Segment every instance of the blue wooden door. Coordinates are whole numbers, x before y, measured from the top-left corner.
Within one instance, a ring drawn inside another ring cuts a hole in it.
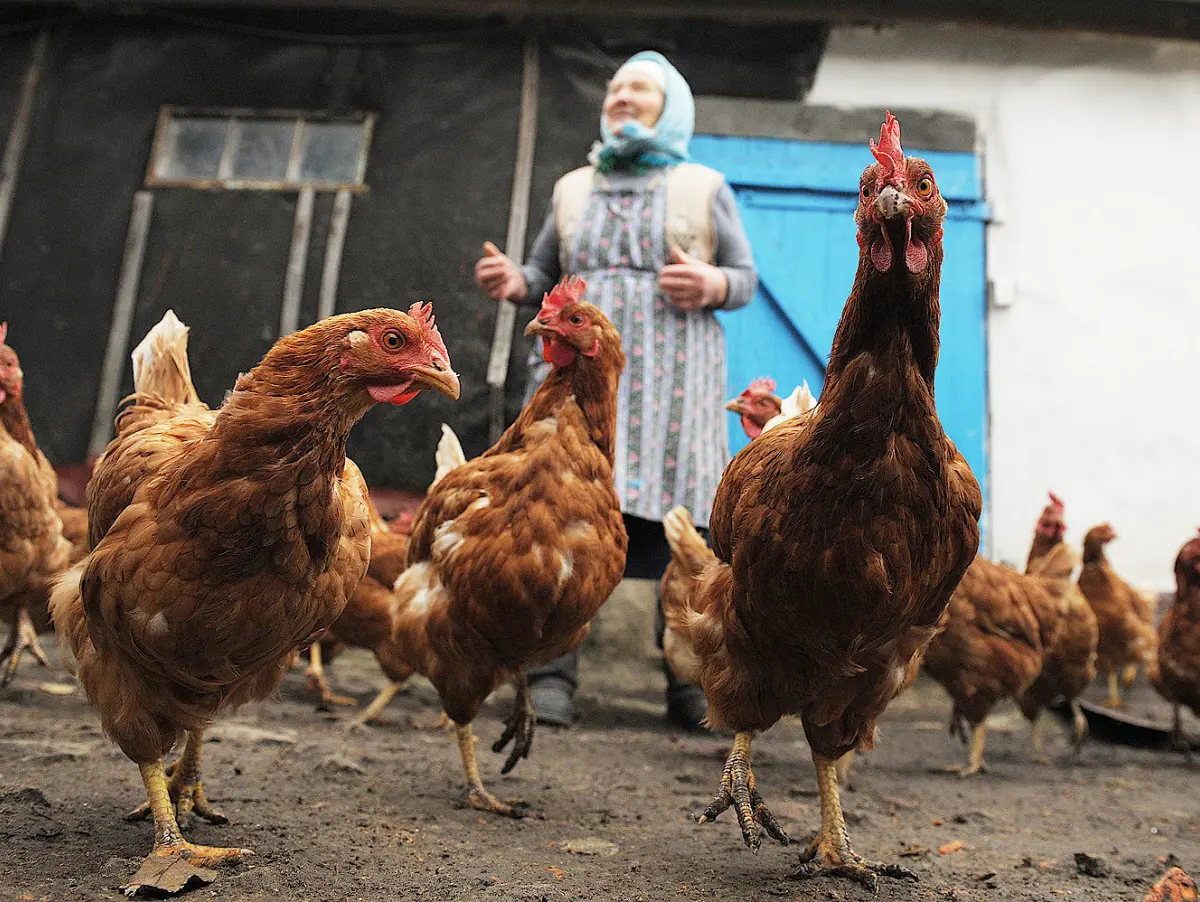
[[[819,394],[834,333],[856,271],[858,254],[853,217],[861,172],[872,160],[866,146],[774,139],[697,135],[691,145],[693,159],[722,171],[735,191],[760,276],[758,294],[748,308],[721,316],[728,343],[729,397],[738,394],[756,376],[773,376],[783,396],[804,379]],[[972,467],[984,491],[984,526],[989,521],[986,349],[985,207],[977,157],[968,153],[928,152],[906,147],[909,154],[926,158],[934,169],[942,195],[948,202],[941,293],[941,354],[936,380],[937,406],[945,428]],[[735,453],[747,442],[735,417],[730,418],[730,439]],[[983,550],[990,547],[985,533]]]

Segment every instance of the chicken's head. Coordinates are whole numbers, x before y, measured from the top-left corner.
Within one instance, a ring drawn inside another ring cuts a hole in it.
[[[1185,544],[1180,551],[1175,562],[1175,570],[1178,591],[1181,597],[1188,587],[1200,587],[1200,534]]]
[[[23,384],[23,372],[16,352],[5,343],[7,335],[7,323],[0,323],[0,404],[4,403],[10,396],[16,397],[21,395]]]
[[[1106,522],[1093,527],[1086,533],[1084,540],[1084,545],[1090,545],[1103,546],[1114,540],[1118,537],[1112,525]]]
[[[596,358],[605,346],[620,348],[620,336],[616,329],[600,309],[582,299],[587,283],[576,277],[564,279],[545,295],[538,314],[525,329],[525,336],[537,335],[543,340],[543,358],[557,368],[569,366],[581,356],[586,359]]]
[[[930,261],[940,262],[942,251],[943,222],[947,206],[939,191],[931,166],[923,158],[905,157],[900,141],[900,125],[889,111],[881,128],[879,144],[870,141],[870,150],[877,161],[865,169],[860,181],[860,198],[855,216],[861,253],[876,273],[883,275],[905,275],[919,282],[932,277],[940,269]]]
[[[430,304],[417,303],[411,306],[408,312],[383,308],[344,315],[324,322],[337,325],[343,334],[339,346],[339,372],[357,383],[369,394],[372,401],[402,405],[413,399],[424,388],[434,389],[456,400],[460,393],[459,379],[452,370],[446,348],[436,326]]]
[[[1054,493],[1049,492],[1049,502],[1042,511],[1035,530],[1038,535],[1056,542],[1061,540],[1066,531],[1064,516],[1065,505]]]
[[[770,419],[780,414],[782,407],[782,399],[775,395],[776,381],[768,377],[761,377],[753,380],[741,394],[726,403],[725,409],[738,414],[745,433],[752,440],[761,435],[764,427]]]

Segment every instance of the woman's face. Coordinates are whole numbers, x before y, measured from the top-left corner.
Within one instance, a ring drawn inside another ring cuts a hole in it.
[[[618,72],[609,83],[602,109],[608,128],[616,134],[623,123],[636,120],[650,129],[656,124],[662,113],[665,99],[662,89],[643,74],[634,71],[624,73]]]

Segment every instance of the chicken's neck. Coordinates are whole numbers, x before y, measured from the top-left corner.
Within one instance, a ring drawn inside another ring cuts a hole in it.
[[[1083,548],[1082,560],[1084,565],[1102,565],[1108,563],[1104,549],[1104,544],[1097,541],[1085,540]]]
[[[861,355],[883,357],[916,370],[932,398],[939,348],[941,243],[929,245],[929,268],[932,274],[921,284],[904,272],[881,275],[875,271],[866,252],[862,253],[855,281],[835,334],[827,370],[824,392],[836,387],[839,379],[853,360]]]
[[[1058,545],[1063,544],[1061,536],[1056,537],[1039,532],[1035,532],[1027,560],[1026,573],[1033,572],[1038,563],[1056,549]]]
[[[589,430],[589,436],[611,464],[614,460],[617,411],[617,385],[621,368],[606,365],[604,360],[598,358],[594,360],[582,360],[565,367],[555,367],[539,387],[510,430],[513,440],[518,440],[528,426],[557,414],[564,402],[573,397],[581,409]]]
[[[0,406],[0,422],[11,438],[23,446],[36,461],[38,457],[38,448],[24,403],[22,394],[9,393],[8,397]]]

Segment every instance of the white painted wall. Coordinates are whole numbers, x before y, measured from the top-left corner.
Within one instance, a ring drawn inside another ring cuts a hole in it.
[[[1032,32],[970,26],[835,29],[808,101],[817,104],[924,108],[968,114],[977,121],[985,163],[986,194],[997,221],[989,228],[988,268],[1000,301],[989,313],[993,557],[1023,564],[1035,521],[1050,488],[1065,499],[1070,539],[1079,541],[1089,526],[1108,519],[1121,537],[1109,549],[1115,568],[1136,585],[1159,589],[1173,588],[1172,564],[1179,548],[1200,526],[1200,163],[1200,44],[1074,33]]]

